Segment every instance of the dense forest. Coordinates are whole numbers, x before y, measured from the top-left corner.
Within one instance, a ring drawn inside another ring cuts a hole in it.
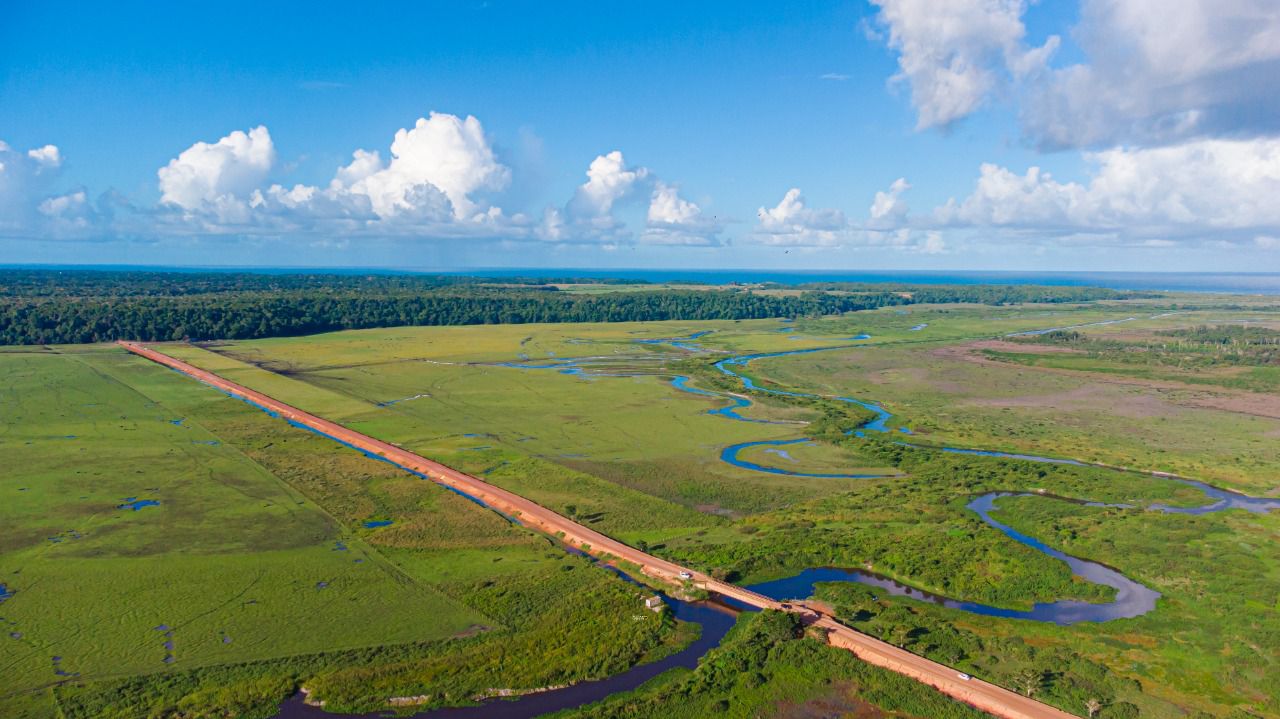
[[[475,286],[480,285],[530,287],[580,283],[582,279],[547,277],[505,277],[501,278],[448,274],[429,275],[394,273],[274,273],[201,271],[0,269],[0,297],[105,297],[184,296],[214,293],[271,292],[306,291],[336,293],[364,292],[387,293],[417,292],[445,287]],[[610,279],[592,279],[591,284],[614,285],[644,285],[644,280]]]
[[[84,343],[119,340],[245,339],[375,327],[551,322],[597,322],[734,319],[815,316],[925,302],[1068,302],[1128,298],[1138,295],[1101,288],[864,285],[832,287],[803,286],[798,293],[763,292],[739,287],[713,290],[649,289],[634,281],[591,280],[592,284],[631,285],[613,292],[582,294],[558,290],[556,278],[487,278],[450,275],[262,274],[242,272],[192,272],[0,270],[0,344]]]

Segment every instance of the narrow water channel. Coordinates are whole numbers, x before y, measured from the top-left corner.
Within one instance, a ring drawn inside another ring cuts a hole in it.
[[[1154,609],[1160,594],[1109,567],[1061,552],[990,517],[998,500],[1007,496],[1045,496],[994,492],[977,496],[965,506],[986,524],[1020,543],[1066,563],[1076,576],[1116,589],[1115,600],[1103,604],[1066,600],[1036,604],[1029,610],[1014,610],[933,595],[866,570],[829,567],[809,568],[791,576],[747,587],[775,599],[801,599],[811,597],[817,582],[849,581],[884,589],[889,595],[906,597],[976,614],[1066,625],[1140,616]],[[477,706],[436,709],[410,715],[416,719],[475,718],[496,719],[527,719],[560,710],[582,706],[637,687],[673,667],[696,667],[699,660],[722,640],[734,623],[737,611],[723,605],[706,602],[692,603],[665,597],[676,618],[701,626],[700,638],[681,651],[656,662],[637,666],[614,676],[510,699],[490,699]],[[1149,509],[1172,513],[1201,514],[1236,508],[1260,513],[1280,508],[1280,499],[1255,498],[1191,480],[1168,477],[1200,489],[1212,503],[1190,508],[1154,505]],[[779,352],[733,356],[714,363],[717,370],[738,380],[748,389],[791,397],[814,398],[819,396],[762,387],[736,371],[754,360],[850,348],[858,345],[841,345]],[[756,445],[784,446],[813,441],[803,437],[794,439],[745,442],[722,449],[721,460],[747,470],[799,477],[874,478],[888,475],[802,473],[742,460],[737,453]],[[707,412],[736,421],[763,423],[774,422],[744,417],[738,412],[754,404],[747,396],[710,391],[690,386],[688,377],[677,376],[670,383],[680,391],[728,400],[731,404]],[[1086,465],[1074,460],[963,448],[911,445],[907,446],[951,452],[1057,464]],[[889,433],[892,414],[876,403],[845,397],[830,397],[868,409],[876,416],[853,432],[859,434],[866,431]],[[275,719],[315,719],[336,716],[306,704],[300,694],[285,702]],[[584,359],[552,359],[543,363],[509,362],[498,365],[521,369],[550,369],[569,374],[585,374]],[[694,353],[703,349],[692,343],[709,332],[700,332],[686,337],[637,341],[646,344],[665,344]],[[341,715],[367,719],[386,716],[386,710],[362,715]],[[373,459],[388,461],[383,457],[352,447]],[[474,497],[457,492],[482,506],[488,506]],[[897,432],[911,434],[907,427],[898,427]],[[634,581],[612,567],[607,567],[630,581]],[[274,412],[253,404],[274,417]]]
[[[569,686],[507,699],[490,699],[474,706],[433,709],[408,715],[414,719],[527,719],[596,702],[618,693],[629,691],[670,669],[678,667],[695,668],[703,656],[718,645],[734,624],[738,611],[712,602],[688,602],[665,597],[676,619],[697,624],[702,628],[699,638],[681,651],[658,661],[635,666],[626,671],[603,679],[580,682]],[[387,710],[359,715],[336,715],[305,703],[300,693],[284,703],[274,719],[321,719],[341,716],[356,719],[371,719],[387,716]]]

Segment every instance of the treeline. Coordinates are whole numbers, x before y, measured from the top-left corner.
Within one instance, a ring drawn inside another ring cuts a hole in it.
[[[1228,324],[1224,325],[1203,325],[1192,328],[1161,331],[1157,332],[1158,336],[1178,339],[1193,343],[1216,345],[1259,346],[1280,346],[1280,331],[1265,327],[1240,324]]]
[[[88,343],[123,339],[146,341],[193,339],[242,339],[309,334],[336,330],[413,325],[419,326],[532,323],[750,319],[834,314],[904,303],[904,298],[888,293],[855,296],[814,293],[782,297],[731,291],[645,291],[582,295],[551,291],[476,287],[439,289],[415,294],[367,295],[304,291],[233,293],[181,297],[69,298],[8,301],[0,311],[0,344]]]
[[[1221,324],[1154,332],[1155,339],[1126,341],[1104,336],[1095,336],[1074,330],[1060,330],[1041,335],[1010,338],[1025,344],[1068,345],[1089,353],[1092,358],[1130,365],[1175,367],[1184,370],[1222,366],[1280,366],[1280,331],[1265,327],[1239,324]]]
[[[387,294],[420,292],[444,287],[487,285],[506,286],[544,286],[581,283],[582,279],[547,277],[509,277],[497,278],[476,276],[366,273],[322,273],[190,272],[141,270],[37,270],[9,269],[0,271],[0,297],[30,298],[35,297],[108,297],[185,296],[216,293],[311,291],[335,293],[353,292]],[[628,285],[645,285],[647,281],[630,279],[592,279],[591,284]]]
[[[1134,296],[1100,288],[1003,287],[857,285],[827,291],[807,284],[800,294],[764,293],[741,288],[707,290],[647,289],[641,284],[629,291],[589,294],[561,292],[555,284],[574,281],[567,278],[489,278],[448,275],[282,274],[201,272],[4,270],[0,272],[0,345],[89,343],[123,339],[140,341],[248,339],[378,327],[488,324],[686,320],[725,320],[820,316],[912,303],[981,302],[989,303],[1086,301]],[[592,283],[633,284],[637,281],[592,279]]]

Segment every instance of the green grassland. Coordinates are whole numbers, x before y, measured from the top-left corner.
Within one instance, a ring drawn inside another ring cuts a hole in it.
[[[165,351],[310,411],[473,473],[634,544],[745,583],[817,566],[865,566],[926,591],[1013,608],[1064,598],[1107,602],[1112,591],[1074,578],[1064,564],[1000,535],[963,508],[970,496],[987,491],[1023,491],[1137,505],[1131,510],[1093,508],[1040,497],[1001,500],[999,519],[1066,552],[1107,563],[1164,594],[1156,611],[1136,619],[1068,627],[971,615],[840,583],[817,591],[851,624],[1012,687],[1027,672],[1039,672],[1041,697],[1078,714],[1090,697],[1108,702],[1100,716],[1277,715],[1280,517],[1231,512],[1194,517],[1141,511],[1148,503],[1197,504],[1197,491],[1149,475],[941,454],[842,434],[865,415],[837,403],[753,395],[748,424],[707,413],[730,401],[681,391],[669,383],[678,374],[703,390],[742,391],[709,363],[730,355],[837,346],[845,349],[758,360],[742,370],[762,386],[879,401],[922,443],[1027,452],[1179,473],[1255,493],[1277,492],[1279,419],[1221,406],[1236,386],[1193,384],[1194,367],[1174,387],[1119,381],[1106,356],[1068,366],[1033,342],[1004,342],[1030,354],[966,345],[1033,329],[1087,325],[1078,331],[1118,341],[1240,317],[1237,300],[1198,297],[1192,310],[1163,299],[1069,305],[911,305],[819,319],[400,328],[199,345],[168,344]],[[437,703],[457,703],[494,688],[528,689],[608,674],[674,650],[690,638],[687,629],[654,616],[634,622],[639,591],[465,500],[111,347],[0,350],[4,406],[0,462],[25,469],[1,478],[0,580],[16,592],[0,608],[11,649],[0,672],[17,690],[0,694],[20,714],[120,717],[220,707],[252,717],[302,683],[335,710],[376,710],[391,696],[431,695]],[[696,671],[666,674],[647,686],[579,712],[581,716],[805,715],[831,703],[870,716],[964,716],[963,710],[811,641],[789,638],[747,619]],[[808,436],[818,442],[746,449],[741,459],[801,473],[896,474],[877,479],[801,478],[748,471],[719,461],[727,444]],[[698,353],[637,340],[683,337],[707,330]],[[161,623],[174,628],[174,663],[165,664]],[[115,509],[127,496],[160,501],[137,511]],[[564,358],[582,358],[583,373],[565,373]],[[1249,316],[1276,315],[1261,304]]]
[[[332,705],[376,706],[391,694],[415,695],[434,688],[435,667],[462,650],[476,659],[448,679],[451,686],[526,688],[610,673],[678,646],[688,636],[658,621],[634,623],[640,593],[462,498],[270,417],[218,392],[110,347],[0,353],[5,420],[0,437],[0,464],[22,470],[3,472],[4,520],[0,525],[0,579],[13,594],[0,605],[4,634],[0,716],[53,716],[55,700],[66,716],[134,716],[194,702],[209,711],[241,701],[264,682],[271,690],[241,708],[249,715],[272,707],[298,683],[323,675]],[[342,684],[344,674],[361,666],[344,652],[375,652],[362,663],[377,668],[395,662],[396,673],[373,669],[380,683]],[[132,496],[160,502],[135,510],[116,507]],[[392,526],[366,530],[364,521],[396,516]],[[547,593],[575,594],[579,601],[569,604],[547,600]],[[545,650],[558,643],[566,647],[559,659]]]
[[[844,619],[875,635],[1007,686],[1015,686],[1019,674],[1030,669],[1049,675],[1044,698],[1079,712],[1087,693],[1144,707],[1144,716],[1177,717],[1185,707],[1221,715],[1242,704],[1267,717],[1277,712],[1277,696],[1269,688],[1278,674],[1275,588],[1280,580],[1280,518],[1238,511],[1200,516],[1169,515],[1133,509],[1091,508],[1047,497],[1001,499],[997,519],[1054,547],[1113,566],[1164,595],[1154,612],[1137,618],[1069,626],[985,617],[900,598],[854,584],[821,584],[817,596],[833,604]],[[736,537],[717,534],[672,540],[663,551],[697,566],[721,568],[740,581],[770,579],[812,566],[868,567],[928,592],[1025,609],[1031,602],[1073,597],[1094,601],[1109,600],[1109,589],[1073,579],[1062,563],[1036,564],[1044,556],[1012,543],[962,508],[970,496],[989,491],[1041,491],[1061,497],[1142,504],[1185,499],[1169,482],[1140,474],[988,458],[941,458],[919,450],[908,452],[901,465],[911,476],[900,480],[868,482],[851,492],[744,519]],[[1102,673],[1116,680],[1110,689],[1093,688],[1082,676]]]
[[[1280,436],[1280,421],[1271,410],[1230,411],[1228,402],[1239,402],[1245,409],[1275,403],[1239,390],[1220,390],[1192,384],[1151,386],[1140,379],[1119,382],[1103,363],[1069,355],[1036,355],[1036,345],[1026,345],[1033,359],[1010,363],[981,350],[968,351],[951,343],[885,343],[848,350],[763,360],[751,364],[751,375],[759,380],[829,394],[852,396],[881,402],[915,432],[920,443],[1042,454],[1182,474],[1249,491],[1270,491],[1280,470],[1280,453],[1275,452],[1275,438]],[[1141,322],[1091,328],[1087,332],[1133,332]],[[1059,367],[1070,362],[1070,372],[1036,371],[1040,365]],[[1204,313],[1179,320],[1184,324],[1199,324]],[[1169,327],[1177,316],[1150,323]]]
[[[718,460],[718,448],[729,443],[797,436],[798,425],[731,422],[705,413],[727,402],[675,390],[668,384],[675,365],[689,354],[634,343],[634,339],[681,336],[697,331],[697,324],[421,328],[340,333],[312,338],[313,354],[297,340],[267,340],[206,349],[175,345],[173,352],[292,403],[474,473],[558,509],[573,505],[599,528],[627,538],[631,533],[714,526],[720,517],[780,506],[847,487],[848,480],[818,480],[804,484],[731,467]],[[639,377],[565,375],[554,369],[519,369],[490,363],[517,360],[522,352],[545,363],[548,351],[555,357],[592,355],[605,373],[646,372]],[[751,417],[794,422],[815,416],[791,405],[753,406]],[[333,362],[349,348],[359,360],[344,368]],[[736,333],[742,323],[708,323]],[[778,322],[756,323],[776,328]]]
[[[1076,306],[916,306],[857,313],[839,318],[729,322],[374,330],[297,339],[249,341],[209,349],[229,358],[285,373],[269,379],[280,392],[289,381],[307,384],[293,395],[302,404],[316,387],[364,403],[345,420],[563,508],[568,507],[623,538],[744,583],[773,578],[811,566],[865,566],[934,593],[1015,608],[1065,597],[1105,602],[1111,590],[1073,578],[1063,564],[999,535],[963,509],[968,497],[984,491],[1033,491],[1110,502],[1197,504],[1199,492],[1151,476],[917,452],[906,458],[872,439],[786,445],[789,459],[755,446],[740,455],[748,461],[804,472],[900,469],[905,477],[859,480],[793,478],[744,472],[717,461],[720,448],[737,442],[805,436],[797,424],[747,424],[703,413],[726,402],[682,393],[665,383],[668,373],[688,374],[704,389],[736,389],[708,365],[723,354],[697,356],[633,341],[711,330],[700,346],[723,353],[758,353],[847,344],[848,349],[760,360],[743,370],[764,386],[877,400],[915,432],[914,442],[1030,452],[1179,473],[1257,493],[1275,490],[1277,419],[1202,405],[1184,390],[1099,381],[1096,369],[1064,374],[997,360],[962,345],[1032,329],[1085,325],[1080,331],[1119,338],[1220,320],[1238,310],[1201,309],[1168,316],[1168,302],[1118,302]],[[1045,672],[1045,698],[1077,713],[1094,693],[1112,704],[1102,715],[1180,716],[1184,708],[1218,715],[1246,707],[1265,716],[1277,711],[1270,686],[1279,671],[1267,653],[1277,645],[1264,629],[1275,617],[1275,517],[1232,513],[1196,517],[1095,509],[1035,498],[1002,502],[1000,518],[1056,547],[1110,564],[1165,595],[1155,613],[1136,619],[1066,627],[975,616],[901,599],[849,599],[858,586],[824,587],[819,593],[849,609],[846,618],[888,638],[912,632],[911,646],[1013,686],[1023,671]],[[818,418],[817,404],[757,397],[745,416],[794,422]],[[491,365],[525,359],[531,364],[569,357],[592,357],[587,376]],[[1232,542],[1245,542],[1251,551],[1216,552]],[[604,374],[644,372],[642,377],[592,376]],[[1076,518],[1070,542],[1063,519]],[[380,408],[378,402],[417,397]]]
[[[711,651],[695,671],[670,671],[641,688],[579,710],[555,714],[562,719],[680,718],[697,719],[710,716],[750,718],[766,716],[792,717],[853,716],[868,719],[887,717],[930,719],[964,719],[986,715],[936,693],[922,693],[912,680],[861,662],[848,652],[802,638],[794,617],[774,612],[744,615],[719,647]]]

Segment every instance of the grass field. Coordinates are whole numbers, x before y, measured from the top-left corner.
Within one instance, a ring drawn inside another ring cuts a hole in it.
[[[746,583],[817,566],[864,566],[933,593],[1016,608],[1067,597],[1106,602],[1111,590],[1073,578],[1065,565],[988,528],[963,507],[978,492],[1019,490],[1139,506],[1130,510],[1093,508],[1037,497],[1002,500],[999,519],[1061,550],[1106,563],[1164,594],[1156,612],[1135,619],[1067,627],[985,617],[877,595],[857,585],[821,585],[818,594],[856,626],[1011,686],[1027,671],[1042,672],[1044,698],[1077,713],[1094,694],[1110,703],[1098,716],[1277,715],[1280,517],[1232,512],[1197,517],[1143,512],[1148,503],[1197,504],[1197,491],[1147,475],[904,450],[890,440],[1044,454],[1183,474],[1256,494],[1278,494],[1280,422],[1267,395],[1190,367],[1153,373],[1010,340],[1013,333],[1062,326],[1123,342],[1161,330],[1278,314],[1262,305],[1242,310],[1219,298],[1195,298],[1198,308],[1172,314],[1169,300],[1044,306],[910,306],[822,319],[401,328],[203,345],[165,344],[165,351],[295,405],[485,478],[622,539]],[[0,581],[13,593],[0,607],[10,649],[0,667],[14,715],[50,716],[55,702],[67,716],[143,716],[158,709],[197,706],[228,685],[249,717],[301,682],[338,709],[377,709],[386,697],[430,694],[452,703],[496,686],[530,688],[603,675],[674,649],[689,636],[670,622],[632,622],[638,591],[457,496],[273,419],[208,388],[108,347],[0,349],[4,408],[0,462],[24,469],[1,478]],[[816,654],[813,642],[730,642],[707,662],[769,657],[749,684],[725,683],[714,669],[671,675],[592,710],[622,716],[782,713],[844,703],[868,715],[933,716],[928,704],[896,703],[877,693],[881,679]],[[743,461],[808,474],[891,474],[875,479],[789,477],[730,466],[719,459],[728,444],[806,437],[805,423],[824,417],[819,402],[754,394],[743,423],[710,413],[731,403],[671,385],[678,374],[695,390],[741,391],[741,385],[710,366],[726,356],[835,346],[843,349],[759,360],[737,369],[765,387],[878,401],[914,434],[848,438],[823,419],[819,442],[753,446],[738,455]],[[699,334],[700,354],[654,340]],[[159,504],[116,509],[138,499]]]
[[[1196,491],[1149,477],[949,456],[932,475],[904,465],[913,477],[864,480],[795,478],[740,470],[718,461],[719,449],[738,442],[803,437],[798,425],[733,422],[704,412],[728,402],[680,392],[666,383],[667,372],[688,370],[691,355],[676,348],[635,343],[636,339],[679,337],[711,329],[697,344],[714,352],[755,353],[843,345],[848,349],[759,360],[741,370],[765,386],[879,401],[915,432],[910,441],[1046,454],[1185,474],[1260,494],[1276,489],[1278,419],[1206,404],[1217,400],[1181,388],[1110,382],[1096,367],[1058,373],[998,359],[979,346],[1021,331],[1082,325],[1080,331],[1123,337],[1224,319],[1236,310],[1197,310],[1169,316],[1166,305],[1128,302],[1076,307],[927,306],[859,313],[840,318],[730,322],[375,330],[287,340],[263,340],[211,348],[225,360],[241,361],[288,375],[269,378],[277,392],[299,381],[294,400],[339,410],[340,402],[361,401],[346,417],[353,423],[564,509],[570,506],[606,531],[745,581],[768,579],[812,565],[873,566],[917,587],[958,598],[1015,607],[1067,597],[1104,601],[1106,589],[1073,579],[1063,565],[984,527],[962,508],[966,496],[984,490],[1042,490],[1100,501],[1198,503]],[[894,610],[867,625],[882,631],[939,622],[1016,655],[1006,642],[1035,636],[1041,651],[1000,666],[982,654],[976,639],[964,641],[973,671],[1014,683],[1016,669],[1059,663],[1079,669],[1049,691],[1067,709],[1093,666],[1142,683],[1105,689],[1113,700],[1155,716],[1179,716],[1181,706],[1218,714],[1242,703],[1266,714],[1275,710],[1273,695],[1247,691],[1277,674],[1264,642],[1228,661],[1215,659],[1226,645],[1248,642],[1276,613],[1261,587],[1274,586],[1274,547],[1275,517],[1251,515],[1149,516],[1137,531],[1130,513],[1084,512],[1068,504],[1028,500],[1001,505],[1003,520],[1118,567],[1166,595],[1156,613],[1139,619],[1065,628],[986,618],[881,599]],[[891,462],[851,440],[840,448],[827,443],[751,447],[740,459],[806,473],[892,471]],[[1257,554],[1193,554],[1180,577],[1116,550],[1181,561],[1162,550],[1197,534],[1248,541]],[[1260,577],[1246,609],[1215,621],[1205,614],[1234,599],[1229,577]],[[792,422],[816,417],[802,407],[757,399],[743,416]],[[499,366],[492,363],[554,364],[568,357],[589,357],[587,375]],[[1183,651],[1152,651],[1178,625]],[[713,372],[695,372],[695,385],[722,390],[724,381]],[[1081,544],[1085,526],[1114,545]],[[1065,517],[1079,517],[1075,535],[1062,534]],[[183,349],[198,363],[203,350]]]
[[[67,681],[103,684],[137,675],[186,673],[230,662],[279,659],[346,649],[414,644],[479,632],[502,635],[521,621],[534,624],[527,609],[478,607],[473,587],[497,582],[512,599],[548,590],[600,595],[593,609],[556,610],[584,626],[615,620],[626,631],[640,597],[600,571],[567,572],[563,553],[464,499],[281,422],[187,379],[109,348],[0,353],[5,422],[0,440],[0,463],[23,470],[3,473],[4,522],[0,524],[0,575],[11,596],[0,605],[6,649],[1,663],[3,716],[52,715],[50,687]],[[605,671],[657,647],[666,631],[656,626],[611,658],[604,662],[548,661],[531,646],[543,674]],[[393,525],[369,530],[364,523],[394,515]],[[475,644],[479,654],[500,649],[497,641]]]
[[[1280,465],[1274,442],[1280,435],[1280,406],[1271,399],[1237,389],[1216,389],[1200,385],[1149,384],[1140,378],[1120,378],[1078,361],[1072,372],[1039,371],[1020,363],[994,361],[983,349],[948,343],[930,344],[888,344],[753,363],[754,376],[823,393],[848,395],[880,401],[910,426],[920,442],[1049,455],[1183,474],[1246,490],[1272,490]]]

